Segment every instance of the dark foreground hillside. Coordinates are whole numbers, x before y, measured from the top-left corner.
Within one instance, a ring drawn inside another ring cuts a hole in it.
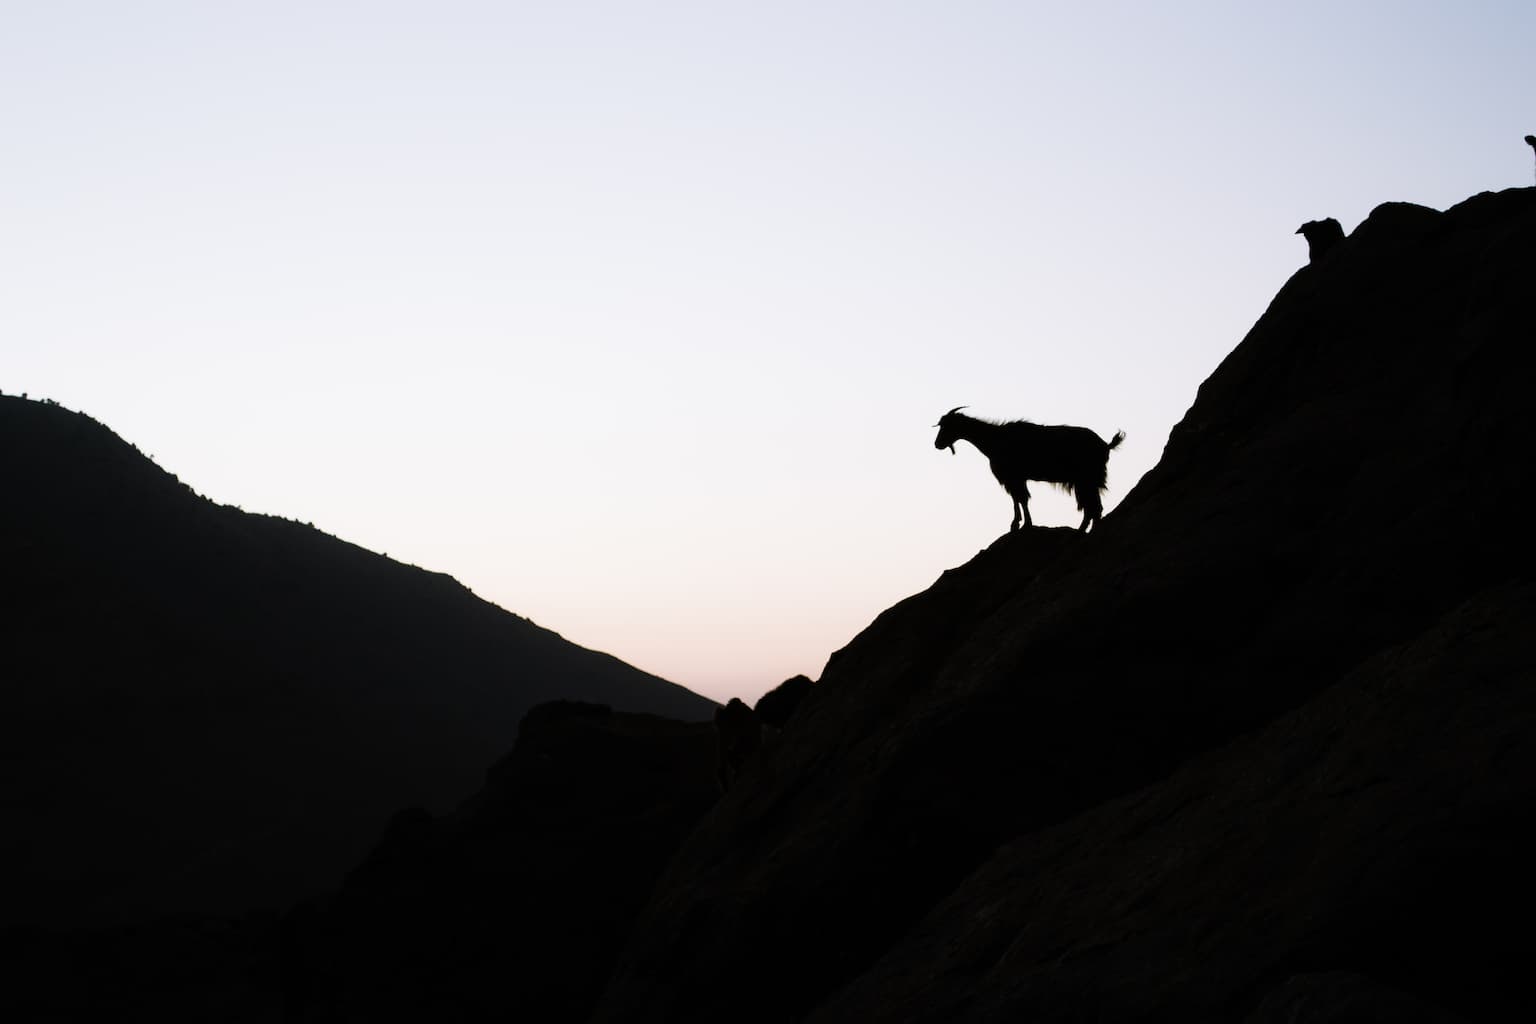
[[[1536,550],[1526,519],[1536,493],[1527,412],[1536,378],[1529,313],[1536,272],[1536,189],[1478,196],[1444,213],[1390,203],[1285,285],[1248,336],[1206,382],[1156,468],[1092,534],[1036,528],[1007,536],[882,615],[831,660],[807,699],[718,795],[711,764],[712,728],[566,703],[536,709],[478,794],[454,814],[403,813],[337,892],[273,919],[158,926],[141,934],[2,935],[29,974],[25,1006],[58,1006],[61,989],[113,1019],[767,1022],[1238,1021],[1247,1024],[1530,1020],[1535,1007],[1525,929],[1536,913]],[[95,971],[88,1003],[66,984],[71,954]]]
[[[1442,214],[1401,203],[1384,205],[1318,264],[1300,270],[1200,392],[1157,467],[1092,535],[1036,530],[1008,537],[883,616],[831,661],[801,717],[688,838],[643,913],[597,1012],[598,1021],[1297,1021],[1438,1019],[1528,1019],[1533,1009],[1524,929],[1536,908],[1536,610],[1533,600],[1532,301],[1536,270],[1536,189],[1480,195]]]
[[[677,846],[719,796],[716,778],[716,742],[712,725],[615,712],[598,705],[557,703],[538,707],[525,718],[514,749],[492,772],[484,789],[456,813],[440,818],[405,813],[333,899],[302,908],[286,922],[285,982],[290,1021],[499,1020],[517,1016],[549,1023],[585,1020],[656,877]]]
[[[305,894],[331,887],[363,856],[393,813],[413,804],[444,812],[480,786],[487,768],[509,748],[525,710],[556,698],[591,700],[688,719],[707,719],[712,702],[597,652],[584,649],[479,599],[450,578],[393,562],[298,523],[245,513],[201,499],[99,423],[58,406],[0,397],[0,753],[0,924],[108,924],[185,911],[232,913],[286,907]]]
[[[719,797],[714,729],[708,722],[686,722],[573,701],[536,706],[522,721],[513,750],[492,768],[481,791],[454,811],[437,817],[419,808],[400,811],[337,892],[302,902],[286,914],[172,918],[107,929],[0,929],[0,1018],[9,1021],[140,1021],[169,1024],[221,1021],[492,1021],[512,1018],[554,1023],[585,1019],[656,876],[682,839]]]
[[[559,895],[522,914],[496,894],[499,842],[451,820],[419,820],[379,848],[424,851],[363,869],[334,901],[289,921],[298,941],[287,982],[294,1021],[448,1018],[630,1021],[1199,1021],[1298,1022],[1512,1020],[1532,1015],[1523,926],[1536,912],[1536,567],[1524,515],[1536,490],[1524,434],[1533,374],[1528,308],[1536,266],[1536,189],[1480,196],[1444,214],[1396,203],[1380,208],[1345,243],[1289,281],[1251,333],[1206,383],[1157,467],[1094,534],[1040,528],[1008,536],[883,615],[831,660],[811,696],[710,810],[701,771],[659,739],[558,713],[564,762],[528,731],[504,769],[502,797],[487,789],[475,807],[546,798],[566,811],[516,842],[566,845],[560,868],[508,853],[517,886],[539,877]],[[693,814],[703,815],[653,884],[656,854]],[[615,851],[633,849],[641,869],[615,871]]]

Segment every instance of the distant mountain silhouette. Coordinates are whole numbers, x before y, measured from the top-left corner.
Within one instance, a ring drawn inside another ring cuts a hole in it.
[[[714,703],[603,654],[586,650],[477,598],[453,579],[392,561],[300,524],[205,501],[91,418],[51,404],[0,396],[0,659],[0,808],[0,925],[109,923],[180,911],[227,912],[286,907],[302,895],[333,886],[376,840],[388,817],[410,804],[444,812],[479,786],[489,766],[511,747],[519,719],[534,704],[562,697],[697,720],[708,719]]]

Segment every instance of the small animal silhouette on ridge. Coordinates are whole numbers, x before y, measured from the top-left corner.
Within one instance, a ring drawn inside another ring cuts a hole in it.
[[[809,695],[814,685],[810,679],[803,675],[797,675],[786,680],[760,698],[752,709],[763,727],[773,730],[783,730],[790,718]]]
[[[714,720],[719,746],[718,781],[722,791],[730,791],[745,762],[762,746],[762,725],[754,710],[738,698],[732,698],[725,706],[715,709]]]
[[[1055,484],[1073,494],[1084,517],[1078,529],[1085,532],[1102,517],[1102,493],[1106,487],[1108,454],[1124,440],[1124,431],[1117,432],[1108,444],[1088,428],[1062,425],[1046,426],[1022,420],[998,423],[962,415],[960,406],[945,414],[936,425],[940,429],[934,443],[937,449],[949,448],[953,455],[956,441],[967,440],[988,457],[993,474],[1013,500],[1014,516],[1010,532],[1033,525],[1028,509],[1029,493],[1026,482],[1033,480]]]
[[[1309,244],[1309,262],[1316,263],[1333,247],[1344,240],[1345,236],[1341,224],[1335,219],[1330,217],[1319,221],[1310,221],[1303,224],[1295,233],[1303,235]]]

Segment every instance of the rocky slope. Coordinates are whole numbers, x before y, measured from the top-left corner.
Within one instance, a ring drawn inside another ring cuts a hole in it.
[[[414,804],[444,812],[479,786],[487,768],[510,747],[520,718],[533,704],[559,698],[601,701],[623,709],[705,720],[713,703],[481,601],[450,578],[393,562],[297,523],[245,513],[201,499],[97,422],[56,405],[0,397],[0,646],[6,661],[0,683],[0,924],[108,924],[175,912],[280,910],[307,893],[333,886],[367,851],[392,813]]]
[[[907,1021],[1505,1021],[1532,1016],[1523,930],[1536,901],[1536,547],[1523,515],[1536,493],[1524,432],[1536,369],[1529,309],[1536,272],[1536,189],[1480,195],[1444,213],[1390,203],[1287,283],[1244,341],[1205,383],[1158,465],[1092,535],[1040,528],[1005,537],[879,618],[834,658],[781,733],[770,735],[722,798],[714,784],[711,728],[565,703],[537,710],[479,795],[451,815],[404,812],[336,895],[294,909],[279,927],[257,921],[212,936],[197,976],[155,960],[153,993],[132,993],[123,936],[8,936],[36,978],[59,977],[61,951],[84,950],[109,980],[95,1006],[146,1008],[144,1019],[271,1019],[280,1003],[288,1020]],[[194,930],[155,930],[158,948],[185,950]],[[57,1005],[56,985],[44,985],[30,1006]]]
[[[594,1017],[601,1021],[1230,1020],[1442,1019],[1523,1016],[1533,1003],[1502,925],[1526,921],[1536,893],[1530,871],[1536,804],[1536,689],[1532,533],[1523,516],[1536,494],[1528,441],[1533,365],[1530,302],[1536,274],[1536,189],[1479,195],[1444,213],[1397,203],[1378,208],[1349,238],[1287,283],[1250,333],[1204,385],[1157,466],[1093,535],[1036,530],[1008,537],[885,614],[834,658],[795,722],[683,844],[645,910]]]
[[[718,797],[715,736],[711,725],[614,712],[601,705],[557,703],[538,707],[524,719],[514,750],[494,768],[484,789],[454,814],[436,818],[415,811],[398,816],[381,843],[332,899],[301,908],[285,922],[285,984],[291,1021],[500,1020],[520,1016],[547,1022],[584,1021],[658,873],[679,844]]]

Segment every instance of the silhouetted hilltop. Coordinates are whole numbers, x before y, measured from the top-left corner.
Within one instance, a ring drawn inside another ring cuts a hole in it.
[[[3,595],[0,802],[7,817],[0,835],[0,923],[104,923],[185,910],[230,912],[287,905],[303,894],[334,885],[371,845],[391,813],[411,804],[444,811],[479,785],[487,768],[511,745],[519,718],[535,703],[568,697],[691,719],[707,719],[713,703],[490,605],[448,577],[400,564],[296,523],[205,501],[91,418],[53,405],[0,396],[0,591]]]
[[[758,756],[678,852],[641,917],[594,1019],[602,1021],[1239,1020],[1446,1019],[1439,1006],[1472,1018],[1523,1019],[1531,1010],[1524,943],[1505,942],[1536,910],[1536,644],[1531,507],[1532,282],[1536,280],[1536,189],[1480,195],[1444,213],[1390,203],[1285,285],[1252,331],[1203,386],[1157,466],[1092,535],[1036,529],[1005,537],[926,591],[890,609],[834,658],[779,743]]]

